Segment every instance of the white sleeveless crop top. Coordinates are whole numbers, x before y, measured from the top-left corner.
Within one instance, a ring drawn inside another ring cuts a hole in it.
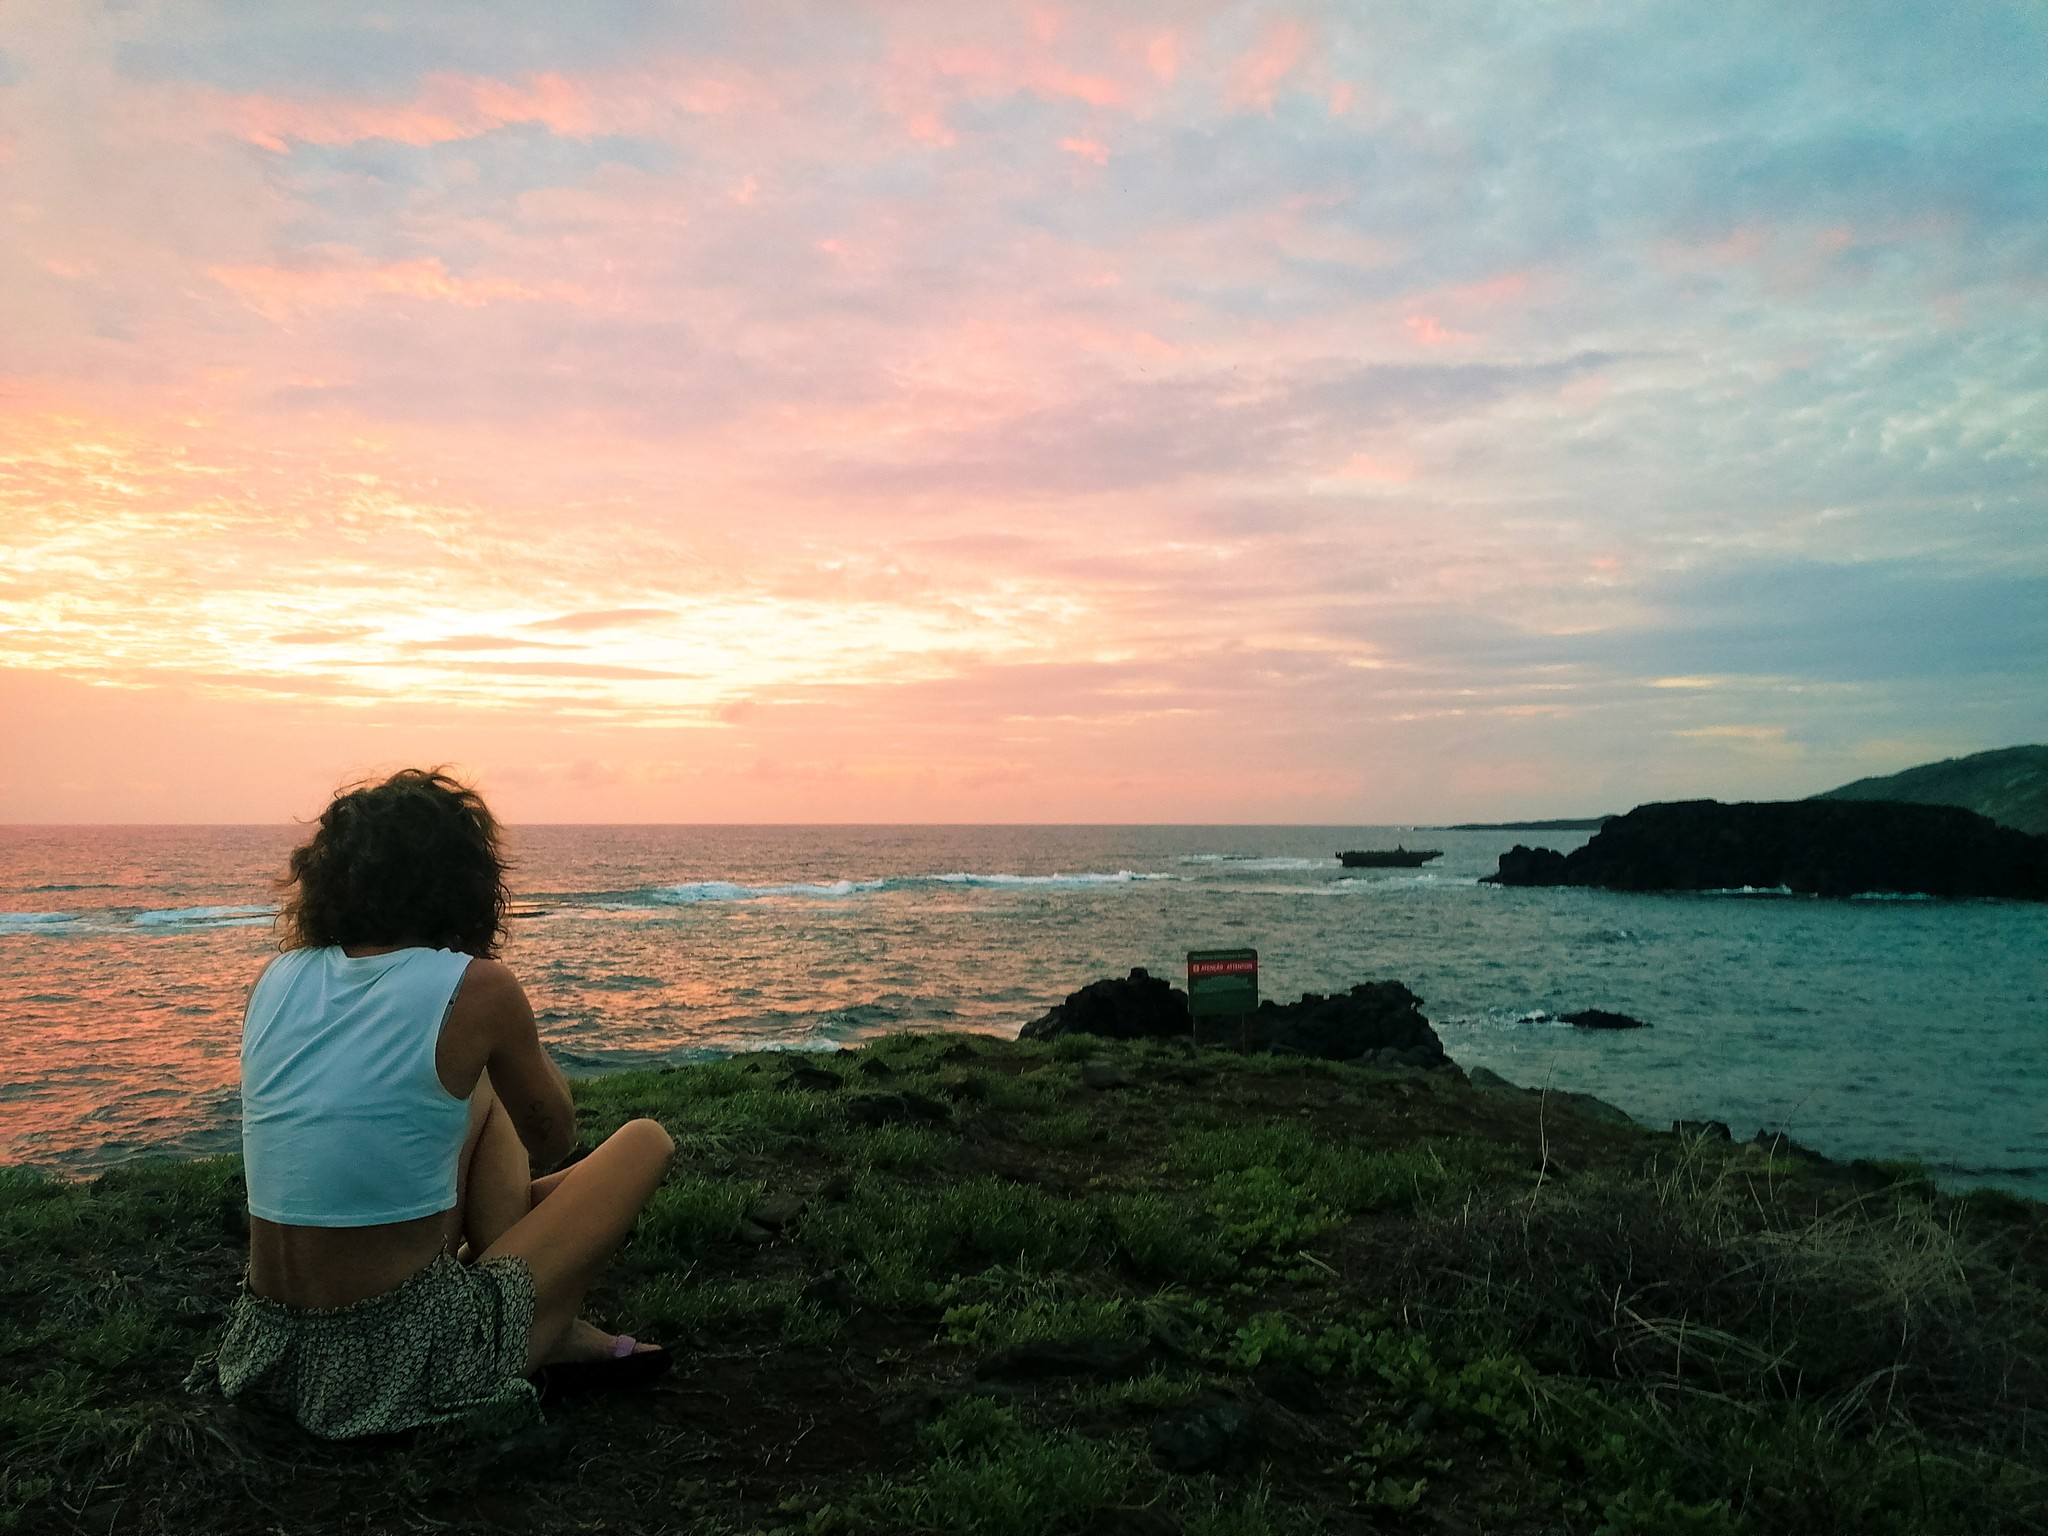
[[[468,1125],[469,1101],[450,1096],[437,1077],[435,1055],[440,1031],[471,957],[454,951],[411,948],[356,959],[331,947],[289,950],[268,964],[248,999],[241,1050],[243,1141],[249,1209],[253,1215],[286,1225],[356,1227],[405,1221],[447,1210],[456,1203],[456,1164]]]

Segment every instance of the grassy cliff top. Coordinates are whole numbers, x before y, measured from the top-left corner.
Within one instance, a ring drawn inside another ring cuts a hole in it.
[[[184,1392],[179,1383],[231,1301],[243,1256],[243,1190],[235,1159],[132,1165],[83,1184],[0,1170],[0,1528],[31,1532],[471,1530],[1250,1536],[1295,1532],[1868,1533],[2048,1531],[2048,1208],[1998,1195],[1946,1198],[1909,1168],[1829,1165],[1592,1118],[1554,1096],[1466,1086],[1453,1077],[1072,1038],[1038,1046],[959,1036],[902,1036],[834,1057],[757,1056],[577,1084],[586,1140],[635,1115],[657,1115],[679,1140],[677,1165],[591,1308],[596,1317],[678,1350],[677,1368],[651,1393],[548,1406],[543,1426],[483,1423],[382,1445],[324,1446],[259,1413]]]
[[[1817,795],[1812,798],[1886,801],[1961,806],[2021,831],[2048,836],[2048,745],[2027,745],[2000,749],[1914,767],[1893,775],[1861,779]]]

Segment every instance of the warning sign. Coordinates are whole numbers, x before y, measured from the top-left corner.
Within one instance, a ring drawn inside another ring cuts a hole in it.
[[[1258,963],[1256,949],[1231,949],[1227,950],[1200,950],[1187,952],[1188,978],[1187,991],[1190,1013],[1195,1018],[1249,1014],[1256,1010],[1258,1001]]]

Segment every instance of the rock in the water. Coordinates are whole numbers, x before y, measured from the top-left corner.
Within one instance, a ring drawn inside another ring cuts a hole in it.
[[[1623,1030],[1645,1028],[1649,1027],[1646,1022],[1626,1014],[1599,1009],[1586,1009],[1558,1016],[1561,1021],[1580,1028],[1599,1030]]]
[[[1480,882],[1516,886],[1543,886],[1572,884],[1567,874],[1566,855],[1550,848],[1534,848],[1517,843],[1507,852],[1500,855],[1496,874],[1485,878]]]
[[[1493,884],[1595,886],[1626,890],[1779,890],[1827,896],[1885,893],[2048,900],[2048,839],[2020,832],[1960,807],[1871,801],[1805,801],[1726,804],[1705,800],[1644,805],[1608,822],[1586,845],[1568,854],[1517,846],[1502,857]]]
[[[1192,1026],[1185,993],[1138,966],[1125,979],[1107,978],[1086,985],[1021,1029],[1019,1038],[1030,1040],[1052,1039],[1071,1034],[1086,1034],[1109,1039],[1159,1038],[1190,1035]]]

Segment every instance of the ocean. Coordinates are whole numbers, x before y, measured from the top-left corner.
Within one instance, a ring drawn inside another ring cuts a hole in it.
[[[1724,1119],[1740,1138],[1770,1126],[1835,1157],[1915,1158],[1951,1186],[1989,1184],[2048,1199],[2048,905],[1896,899],[1830,901],[1754,892],[1654,895],[1480,886],[1515,840],[1571,849],[1588,834],[1434,831],[1392,827],[544,826],[510,831],[517,910],[504,956],[527,984],[547,1043],[572,1076],[765,1048],[828,1049],[899,1029],[1014,1032],[1076,986],[1141,965],[1180,981],[1188,948],[1254,946],[1263,996],[1282,1000],[1390,977],[1414,989],[1452,1057],[1523,1084],[1599,1094],[1653,1127],[1681,1118]],[[241,999],[274,944],[275,879],[300,831],[290,827],[0,827],[0,1160],[84,1173],[141,1156],[223,1152],[237,1147],[236,1055]],[[1425,869],[1345,871],[1334,852],[1401,842],[1445,851]],[[1585,1032],[1533,1017],[1588,1007],[1630,1012],[1653,1027],[1625,1033]]]

